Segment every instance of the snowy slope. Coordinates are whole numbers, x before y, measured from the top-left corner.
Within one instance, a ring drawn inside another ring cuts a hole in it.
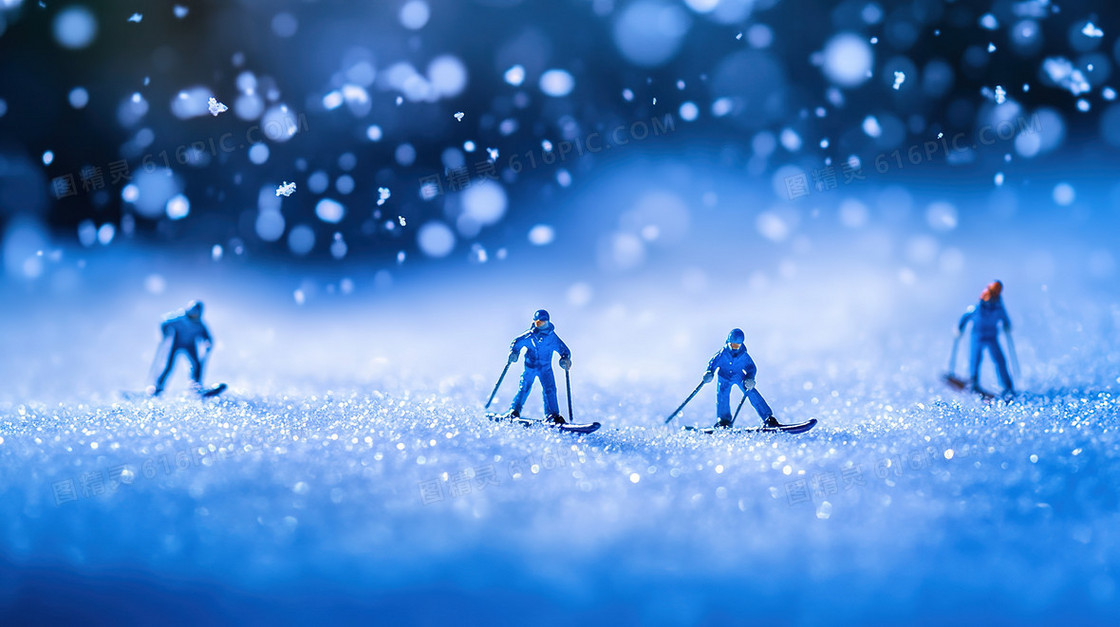
[[[988,405],[938,384],[959,307],[837,324],[816,333],[842,338],[830,344],[798,338],[812,310],[748,324],[755,300],[732,301],[760,370],[759,389],[787,422],[817,417],[821,424],[807,435],[686,435],[679,427],[713,420],[714,386],[708,386],[670,427],[661,422],[695,385],[708,357],[723,341],[723,318],[688,327],[698,301],[634,300],[621,284],[614,298],[554,313],[558,331],[572,347],[576,419],[602,420],[603,430],[584,438],[487,422],[480,407],[503,361],[507,342],[525,326],[525,308],[485,306],[488,290],[407,292],[300,309],[280,294],[231,280],[208,287],[208,320],[219,343],[210,378],[232,382],[227,397],[203,404],[186,396],[181,370],[167,399],[123,401],[116,391],[140,388],[161,313],[189,297],[197,286],[169,275],[170,290],[158,297],[124,288],[13,300],[4,325],[23,324],[27,332],[4,336],[6,386],[0,404],[0,604],[7,615],[201,622],[248,615],[262,621],[318,622],[325,617],[395,623],[562,624],[581,617],[653,624],[879,622],[931,623],[960,618],[997,624],[1074,620],[1083,624],[1111,624],[1120,608],[1117,480],[1120,476],[1115,339],[1120,311],[1107,294],[1084,293],[1076,309],[1034,291],[1010,302],[1025,369],[1017,403]],[[786,288],[773,287],[765,300],[783,304]],[[515,384],[510,377],[497,402],[507,404]],[[536,391],[526,413],[540,411]],[[748,405],[739,421],[755,421]]]

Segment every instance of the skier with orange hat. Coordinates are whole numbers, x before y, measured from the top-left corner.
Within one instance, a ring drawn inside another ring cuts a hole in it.
[[[1014,389],[1006,361],[998,340],[1000,324],[1008,335],[1011,330],[1011,324],[1001,299],[1003,284],[997,280],[988,285],[981,294],[979,304],[969,307],[960,319],[957,332],[959,337],[971,321],[972,325],[970,363],[970,384],[973,391],[981,394],[988,395],[979,385],[979,380],[982,352],[986,348],[995,364],[1005,398],[1014,395]]]

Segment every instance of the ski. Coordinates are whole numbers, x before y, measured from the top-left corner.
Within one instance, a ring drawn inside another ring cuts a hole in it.
[[[729,428],[685,426],[684,430],[713,434],[718,432],[737,433],[790,433],[797,434],[806,432],[813,428],[817,423],[817,419],[812,419],[803,423],[783,424],[776,427]]]
[[[947,373],[942,376],[942,380],[952,389],[959,392],[963,392],[967,391],[975,394],[981,399],[985,401],[992,401],[996,399],[996,395],[981,389],[971,389],[968,381]]]
[[[220,383],[210,388],[204,389],[199,392],[200,397],[204,399],[213,398],[223,393],[228,387],[226,383]]]
[[[541,425],[564,432],[572,433],[585,434],[592,433],[598,430],[601,426],[600,422],[595,422],[587,424],[559,424],[548,422],[541,420],[521,418],[510,418],[503,414],[487,413],[486,417],[491,420],[497,422],[509,422],[526,426],[537,425]]]
[[[199,390],[196,392],[202,400],[217,397],[228,389],[227,383],[221,383],[211,387]],[[122,390],[119,393],[122,399],[130,401],[159,398],[148,391]]]

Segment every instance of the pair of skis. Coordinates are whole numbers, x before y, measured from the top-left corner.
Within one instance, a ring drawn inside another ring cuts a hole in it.
[[[779,424],[775,426],[764,426],[734,429],[733,425],[743,406],[747,397],[745,392],[732,417],[730,424],[726,427],[715,426],[711,427],[685,426],[685,430],[708,434],[712,434],[724,432],[744,433],[788,433],[795,434],[807,432],[818,423],[816,418],[800,423]],[[665,421],[665,425],[671,422],[700,391],[707,381],[702,380],[692,392]]]
[[[958,392],[968,390],[973,392],[986,402],[991,402],[999,398],[994,394],[982,389],[977,386],[973,387],[970,381],[955,375],[955,365],[957,360],[958,348],[962,334],[957,333],[954,339],[948,366],[948,370],[941,378],[950,388]],[[1004,329],[1005,333],[1009,355],[1011,359],[1011,369],[1015,377],[1020,377],[1019,363],[1013,339],[1010,330]]]
[[[587,434],[596,431],[601,427],[601,423],[597,422],[582,424],[576,424],[571,422],[561,423],[555,423],[550,421],[522,418],[518,416],[488,412],[485,417],[496,422],[506,421],[524,426],[543,425],[563,432],[581,434]],[[488,409],[492,403],[512,363],[508,360],[483,409]],[[570,374],[565,368],[565,378],[569,421],[573,420]]]
[[[214,398],[220,395],[228,389],[227,383],[220,383],[207,388],[202,388],[196,391],[200,399],[209,399]],[[148,391],[133,391],[123,390],[120,394],[125,400],[138,400],[146,398],[156,398],[154,394]]]
[[[148,380],[154,381],[161,363],[165,363],[167,359],[167,354],[171,347],[171,338],[165,338],[158,348],[149,371]],[[208,399],[217,397],[228,389],[228,385],[224,382],[207,388],[199,388],[195,390],[200,399]],[[139,392],[135,391],[121,391],[121,396],[127,400],[134,400],[156,396],[151,387],[148,391]],[[201,359],[201,367],[203,371],[212,351],[207,350]]]

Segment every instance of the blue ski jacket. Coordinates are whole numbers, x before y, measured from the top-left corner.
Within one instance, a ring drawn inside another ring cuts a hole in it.
[[[972,322],[972,335],[980,339],[992,339],[998,336],[999,325],[1001,321],[1005,330],[1010,331],[1011,325],[1001,300],[997,298],[987,301],[981,300],[976,306],[970,306],[960,320],[958,330],[962,333],[970,321]]]
[[[713,356],[709,362],[707,369],[707,373],[717,373],[720,378],[735,382],[755,378],[757,367],[743,345],[735,352],[726,344],[722,349]]]
[[[544,369],[551,370],[553,352],[558,353],[561,358],[570,358],[571,354],[569,349],[566,345],[554,332],[554,325],[550,322],[540,327],[534,327],[514,340],[510,348],[511,353],[518,353],[522,348],[526,349],[525,356],[525,367],[531,369]]]
[[[174,346],[179,347],[195,347],[200,340],[210,342],[212,341],[209,331],[200,319],[193,319],[185,314],[170,314],[160,326],[164,337],[172,337]]]

